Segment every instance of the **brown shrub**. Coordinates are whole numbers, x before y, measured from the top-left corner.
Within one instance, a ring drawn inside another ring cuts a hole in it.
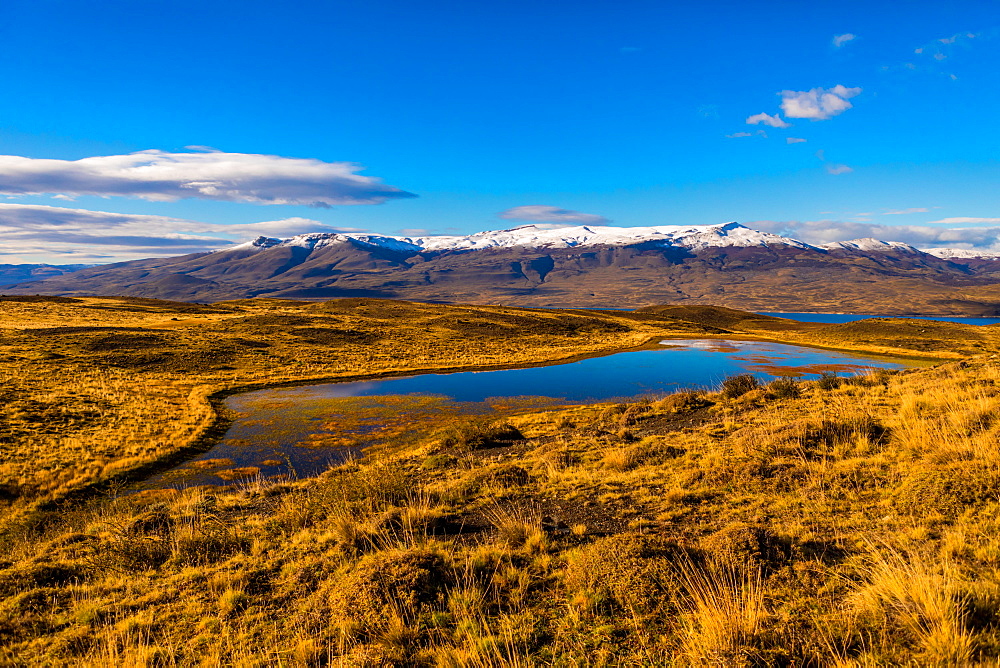
[[[896,505],[903,511],[915,514],[935,512],[950,516],[956,516],[970,506],[997,499],[1000,488],[1000,471],[997,467],[974,461],[960,461],[937,468],[914,471],[897,489],[894,498]]]
[[[643,610],[653,610],[671,604],[681,590],[673,564],[678,559],[687,559],[687,551],[674,542],[660,537],[635,534],[621,534],[600,539],[568,555],[564,583],[568,591],[589,590],[606,596],[620,607]]]
[[[86,573],[79,564],[62,562],[63,563],[43,563],[8,569],[0,572],[0,597],[11,596],[16,591],[42,587],[56,587],[65,585],[84,578]]]
[[[443,446],[463,450],[472,450],[493,447],[507,444],[511,441],[522,439],[523,436],[519,430],[508,422],[500,420],[487,420],[472,420],[454,425],[447,430],[442,441]]]
[[[661,400],[656,404],[657,408],[666,412],[679,413],[686,413],[710,406],[712,402],[706,399],[702,392],[695,391],[682,391],[670,395]]]
[[[128,534],[153,534],[168,535],[173,531],[174,522],[170,515],[168,510],[164,504],[156,504],[145,512],[140,514],[129,522],[125,529]]]
[[[821,445],[833,447],[839,445],[848,444],[857,437],[863,437],[873,444],[878,445],[884,444],[888,440],[889,430],[873,417],[868,415],[862,415],[835,421],[824,420],[807,428],[802,441],[807,445]]]
[[[796,398],[801,395],[801,387],[798,381],[791,378],[783,377],[770,382],[767,386],[767,392],[776,399]]]
[[[738,572],[751,573],[759,570],[763,572],[777,568],[787,560],[787,553],[782,548],[776,536],[768,529],[743,523],[734,523],[703,539],[700,545],[710,559],[719,566]]]
[[[509,486],[514,485],[523,485],[528,484],[531,480],[531,476],[527,470],[522,467],[511,464],[506,464],[498,467],[487,472],[485,477],[486,481],[497,484]]]
[[[738,374],[725,379],[722,384],[721,389],[721,395],[726,398],[734,398],[739,397],[759,387],[759,383],[756,377],[751,374]]]
[[[443,560],[439,555],[425,551],[391,551],[376,553],[363,558],[352,571],[336,581],[327,598],[335,622],[351,622],[365,636],[385,630],[395,616],[411,620],[423,610],[437,602],[447,583],[447,574]]]

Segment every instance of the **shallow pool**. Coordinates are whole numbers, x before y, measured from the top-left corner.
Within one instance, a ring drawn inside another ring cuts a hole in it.
[[[765,381],[781,376],[813,378],[824,372],[852,374],[873,368],[902,368],[911,362],[774,343],[732,340],[668,339],[649,349],[623,352],[560,364],[517,369],[416,375],[407,377],[260,390],[228,397],[225,405],[238,415],[222,440],[209,451],[172,470],[147,480],[144,488],[212,484],[229,484],[260,475],[311,476],[371,445],[415,438],[430,428],[472,414],[534,410],[560,405],[660,395],[686,388],[713,388],[729,376],[748,372]]]

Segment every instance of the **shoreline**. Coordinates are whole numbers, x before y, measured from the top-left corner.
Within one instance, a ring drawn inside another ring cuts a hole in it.
[[[224,402],[228,397],[264,390],[392,379],[428,375],[440,375],[536,368],[569,364],[583,360],[645,350],[655,350],[663,341],[692,339],[723,341],[727,340],[768,343],[854,354],[862,353],[871,358],[882,361],[910,362],[906,368],[924,368],[948,362],[954,359],[880,354],[829,346],[791,342],[748,334],[738,335],[704,334],[694,338],[689,334],[668,334],[651,337],[640,345],[600,352],[579,354],[534,363],[460,366],[421,368],[342,376],[324,376],[286,381],[253,383],[219,389],[207,395],[214,419],[192,442],[155,460],[107,479],[70,491],[64,497],[47,502],[38,509],[49,509],[50,504],[88,500],[105,489],[117,485],[136,485],[153,476],[170,470],[210,450],[217,445],[233,423],[232,411],[226,407]]]
[[[830,346],[800,339],[796,336],[780,338],[747,332],[703,333],[694,336],[689,332],[667,332],[648,334],[637,345],[611,345],[582,353],[574,352],[544,359],[517,363],[469,365],[448,365],[391,369],[372,373],[321,374],[307,377],[275,379],[252,382],[240,382],[236,379],[192,388],[190,399],[208,409],[209,417],[191,438],[181,445],[153,459],[86,484],[49,499],[36,502],[25,508],[25,512],[54,509],[63,503],[88,500],[118,485],[134,484],[214,448],[233,420],[224,405],[224,400],[232,395],[266,389],[394,378],[416,375],[519,369],[566,364],[585,359],[650,348],[667,339],[745,340],[765,342],[865,355],[873,358],[909,362],[915,367],[932,366],[962,357],[921,354],[901,354],[871,347]],[[800,323],[807,326],[829,323]],[[808,334],[794,331],[789,334]]]
[[[753,313],[760,315],[782,314],[783,315],[795,314],[810,315],[828,315],[857,316],[871,318],[902,319],[934,320],[958,318],[969,320],[981,319],[984,320],[996,320],[1000,323],[1000,315],[996,316],[940,315],[917,314],[893,315],[862,313],[834,312],[794,311],[753,311]],[[838,324],[836,323],[824,323],[827,324]]]

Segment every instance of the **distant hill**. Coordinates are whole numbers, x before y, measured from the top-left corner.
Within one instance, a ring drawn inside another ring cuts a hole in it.
[[[31,281],[37,281],[59,276],[93,266],[89,264],[52,265],[48,264],[0,264],[0,288],[9,285]]]
[[[493,303],[534,306],[634,308],[652,304],[713,304],[751,310],[876,312],[886,314],[1000,315],[1000,259],[988,256],[948,257],[948,250],[922,251],[906,244],[865,239],[816,246],[732,223],[719,225],[630,228],[591,226],[551,229],[532,225],[465,236],[394,237],[373,235],[305,234],[285,240],[262,237],[221,251],[98,266],[5,289],[6,294],[121,295],[191,301],[208,301],[252,297],[327,299],[345,297],[377,297],[446,302]]]

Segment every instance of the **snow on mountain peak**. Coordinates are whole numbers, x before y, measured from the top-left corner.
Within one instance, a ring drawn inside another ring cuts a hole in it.
[[[465,236],[383,237],[354,238],[381,246],[390,239],[426,251],[521,247],[542,248],[570,248],[605,245],[618,246],[655,242],[668,246],[677,246],[698,249],[714,246],[765,246],[779,244],[808,247],[800,242],[775,235],[756,231],[736,223],[728,223],[719,225],[685,226],[618,227],[589,225],[570,227],[555,227],[528,225],[497,231],[485,231]]]
[[[819,247],[828,250],[842,250],[868,252],[890,252],[921,253],[925,252],[918,249],[911,245],[900,242],[888,241],[884,241],[873,238],[861,238],[848,241],[828,243],[820,245]]]
[[[940,258],[947,259],[957,258],[960,259],[986,259],[991,260],[1000,259],[1000,252],[978,249],[935,248],[924,249],[924,252]]]
[[[225,251],[250,250],[258,251],[278,245],[283,242],[281,239],[259,236],[253,240],[220,250]]]
[[[559,249],[596,246],[622,246],[643,243],[652,243],[695,250],[717,247],[769,247],[779,245],[808,249],[814,248],[800,241],[752,229],[735,222],[722,224],[694,226],[675,225],[642,227],[622,227],[587,225],[572,227],[552,227],[540,225],[526,225],[504,230],[480,232],[463,236],[436,235],[419,237],[336,233],[313,233],[298,235],[284,241],[263,237],[225,250],[244,250],[254,248],[268,248],[278,245],[315,249],[349,241],[404,252],[445,251],[460,251],[517,247]]]

